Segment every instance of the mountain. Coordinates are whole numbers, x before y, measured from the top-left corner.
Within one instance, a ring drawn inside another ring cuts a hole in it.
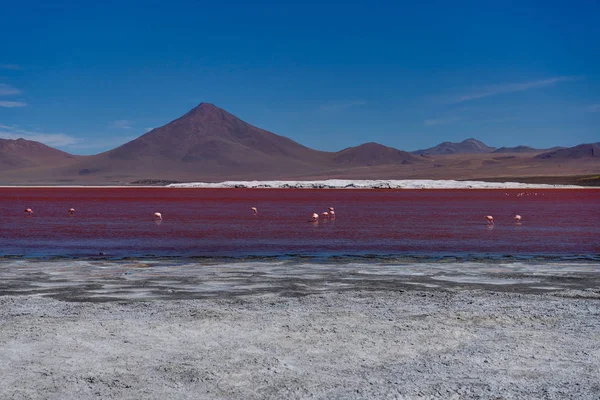
[[[263,179],[309,173],[322,168],[329,158],[329,153],[313,150],[289,139],[251,125],[220,108],[208,103],[202,103],[181,117],[117,148],[88,158],[77,166],[79,175],[93,175],[167,178],[175,175],[181,179],[219,179],[223,177],[234,178],[238,176],[259,178]]]
[[[0,139],[0,167],[4,170],[8,170],[24,168],[32,168],[42,166],[51,166],[71,164],[77,161],[80,157],[58,150],[38,142],[21,138],[17,139]]]
[[[348,164],[356,166],[367,166],[393,164],[409,164],[422,162],[422,159],[410,153],[389,147],[374,142],[370,142],[357,146],[344,149],[334,154],[332,159],[335,164]]]
[[[583,144],[568,148],[563,148],[543,153],[536,156],[535,158],[545,160],[563,160],[586,159],[596,159],[600,160],[600,142],[596,142],[598,143]]]
[[[520,145],[521,146],[511,147],[503,147],[496,149],[498,150],[493,151],[493,153],[523,153],[540,151],[532,147]]]
[[[531,153],[535,152],[539,153],[544,152],[551,152],[556,150],[565,149],[565,147],[555,146],[550,148],[542,149],[538,149],[528,146],[519,145],[515,147],[502,147],[497,149],[492,153]]]
[[[426,155],[438,155],[461,154],[467,154],[490,153],[497,149],[494,147],[490,147],[478,140],[471,138],[458,143],[450,142],[444,142],[434,147],[423,150],[414,151],[413,154]]]
[[[126,185],[131,183],[156,184],[179,181],[269,180],[276,179],[302,180],[313,179],[509,179],[536,179],[567,176],[597,176],[600,143],[582,145],[567,149],[536,150],[523,146],[496,150],[474,139],[468,139],[460,143],[445,142],[431,149],[410,153],[372,142],[334,152],[319,151],[306,147],[287,138],[256,127],[211,104],[203,103],[184,115],[125,144],[109,151],[91,156],[75,156],[33,141],[0,139],[0,184],[75,184]]]

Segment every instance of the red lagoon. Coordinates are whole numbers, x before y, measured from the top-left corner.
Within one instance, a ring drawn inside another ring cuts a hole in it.
[[[57,256],[88,257],[190,256],[275,256],[298,255],[326,256],[363,255],[376,256],[400,255],[409,256],[477,255],[516,256],[526,255],[570,257],[575,256],[598,257],[600,253],[600,190],[591,189],[571,190],[558,189],[532,190],[427,190],[235,189],[123,188],[0,188],[0,255],[35,257]],[[334,206],[336,217],[310,222],[312,214],[327,211]],[[494,216],[495,225],[487,225],[486,215]],[[522,215],[521,223],[515,223],[514,214]],[[154,212],[162,213],[162,220],[155,220]],[[23,211],[31,207],[32,215]]]

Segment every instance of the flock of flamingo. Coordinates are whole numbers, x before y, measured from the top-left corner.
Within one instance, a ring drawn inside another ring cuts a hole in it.
[[[485,218],[487,221],[489,225],[494,225],[494,217],[490,215],[485,216]],[[514,214],[514,219],[517,224],[521,223],[522,217],[522,216],[518,214]]]
[[[28,215],[33,215],[34,213],[34,212],[31,208],[27,208],[23,211]],[[68,212],[70,215],[74,215],[75,211],[75,209],[74,208],[70,208],[68,211]],[[156,212],[155,214],[157,214]]]
[[[335,212],[334,207],[329,207],[327,211],[321,213],[321,217],[324,219],[335,219]],[[488,214],[485,218],[489,225],[494,225],[494,217]],[[162,213],[156,211],[153,215],[155,220],[162,221]],[[320,217],[316,212],[312,214],[310,221],[314,222],[318,221]],[[516,223],[520,223],[522,219],[522,216],[518,214],[514,214],[514,219]],[[31,208],[27,208],[24,210],[27,215],[33,215],[34,213]],[[258,209],[255,207],[251,207],[250,209],[254,215],[258,215]],[[74,215],[75,211],[74,207],[68,210],[69,215]]]
[[[327,211],[321,213],[321,217],[324,219],[335,219],[335,212],[334,207],[329,207]],[[310,221],[314,222],[318,221],[320,217],[318,213],[317,214],[316,212],[312,214]],[[159,212],[155,212],[154,215],[154,219],[157,220],[162,220],[162,214]],[[258,209],[255,207],[251,207],[250,209],[254,215],[258,215]]]
[[[335,214],[334,207],[329,207],[327,211],[321,213],[321,217],[324,219],[335,219]],[[310,222],[317,222],[320,218],[319,214],[315,212],[316,213],[313,213],[310,219]],[[250,207],[251,210],[254,215],[258,215],[258,209],[255,207]]]

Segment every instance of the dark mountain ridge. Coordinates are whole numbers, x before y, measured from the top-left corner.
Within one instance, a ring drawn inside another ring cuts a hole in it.
[[[600,159],[600,142],[594,143],[582,144],[568,148],[562,148],[537,155],[535,158],[543,160],[562,160],[585,159]]]
[[[409,164],[423,162],[422,159],[410,153],[386,146],[374,142],[370,142],[361,145],[344,149],[334,154],[332,159],[334,163],[339,164],[345,163],[350,164],[364,165],[369,166],[374,165],[397,164]]]
[[[488,146],[482,142],[473,138],[470,138],[458,143],[452,142],[444,142],[430,148],[422,150],[414,151],[413,154],[424,155],[438,155],[461,154],[469,154],[490,153],[496,150],[496,148]]]
[[[521,146],[511,147],[502,147],[497,149],[492,153],[521,153],[534,152],[539,151],[539,150],[529,146],[519,145]]]

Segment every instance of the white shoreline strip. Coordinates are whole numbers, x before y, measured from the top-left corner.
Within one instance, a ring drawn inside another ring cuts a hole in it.
[[[269,189],[283,189],[287,188],[296,189],[587,189],[600,189],[600,187],[550,184],[530,184],[515,182],[458,181],[454,180],[344,180],[333,179],[329,180],[303,181],[239,181],[179,183],[166,185],[49,185],[0,185],[0,188],[86,188],[94,189],[136,188],[208,188],[212,189],[221,188],[246,188]]]
[[[571,185],[533,184],[528,184],[516,182],[494,182],[472,181],[440,180],[345,180],[331,179],[329,180],[305,181],[228,181],[216,183],[203,182],[170,184],[166,187],[175,188],[270,188],[279,189],[283,188],[306,189],[553,189],[587,189],[587,187]]]

